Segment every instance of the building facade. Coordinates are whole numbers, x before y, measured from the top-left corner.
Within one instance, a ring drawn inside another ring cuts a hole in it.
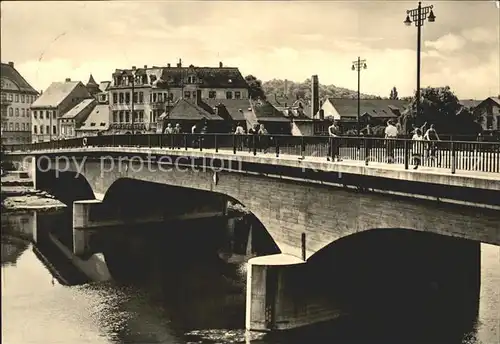
[[[59,119],[67,112],[85,99],[93,98],[87,88],[79,81],[71,81],[71,79],[67,79],[63,82],[53,82],[31,106],[32,124],[31,129],[33,142],[37,142],[48,141],[60,138],[61,134],[59,126]]]
[[[183,68],[181,59],[174,68],[169,64],[165,67],[154,67],[135,68],[124,70],[116,70],[113,74],[113,80],[108,89],[111,115],[111,122],[110,129],[112,133],[127,133],[162,132],[164,122],[158,118],[164,113],[168,113],[179,99],[196,101],[196,97],[200,94],[203,99],[248,99],[248,85],[238,69],[233,67],[224,67],[221,62],[218,67],[196,67],[192,65]]]
[[[37,98],[39,94],[20,74],[15,68],[13,62],[6,63],[1,63],[0,93],[1,99],[1,129],[2,145],[18,144],[31,142],[31,127],[30,106]]]

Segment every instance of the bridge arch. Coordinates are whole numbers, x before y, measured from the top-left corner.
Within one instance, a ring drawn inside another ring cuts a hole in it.
[[[71,207],[74,201],[82,200],[95,199],[94,192],[88,180],[80,173],[72,171],[65,171],[51,169],[43,171],[37,170],[36,177],[37,189],[45,191],[52,195],[67,206]]]

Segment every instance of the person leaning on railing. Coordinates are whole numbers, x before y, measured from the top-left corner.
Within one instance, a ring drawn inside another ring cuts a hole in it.
[[[438,154],[438,145],[437,141],[440,141],[440,138],[435,129],[434,124],[431,124],[429,129],[426,132],[424,136],[424,140],[428,141],[428,147],[427,149],[429,158],[434,161],[438,160],[437,161],[437,166],[438,168],[441,164],[440,158],[440,154]]]
[[[342,161],[340,157],[339,150],[340,152],[340,138],[341,132],[340,127],[338,123],[338,120],[334,120],[332,124],[328,128],[329,139],[328,146],[328,153],[327,160],[330,161],[331,156],[334,162],[336,158],[338,162],[339,161]]]
[[[245,131],[241,123],[238,123],[234,132],[235,136],[236,134],[235,140],[236,138],[236,145],[238,150],[241,151],[243,150],[243,138],[245,134]]]

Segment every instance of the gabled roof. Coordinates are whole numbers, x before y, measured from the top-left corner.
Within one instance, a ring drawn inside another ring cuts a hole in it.
[[[98,131],[107,130],[109,127],[110,118],[109,106],[104,104],[97,104],[79,128],[75,129],[81,131],[83,130],[88,131],[93,130]]]
[[[99,88],[101,92],[103,92],[107,91],[109,87],[111,84],[111,82],[109,81],[102,81],[101,83],[100,81]]]
[[[179,99],[175,104],[168,114],[164,112],[160,117],[160,119],[166,118],[168,120],[201,120],[205,119],[210,120],[223,120],[221,117],[209,112],[196,104],[195,102],[184,99]]]
[[[483,102],[483,100],[467,99],[463,99],[465,100],[459,100],[459,103],[463,106],[470,108],[474,108],[478,106],[479,104]]]
[[[72,119],[74,118],[83,111],[94,104],[95,100],[95,99],[91,98],[89,99],[85,99],[72,108],[62,116],[59,118],[66,119]]]
[[[207,88],[248,88],[248,84],[243,77],[238,68],[232,67],[197,67],[191,66],[189,67],[167,67],[162,69],[161,80],[157,82],[157,87],[162,88],[177,87],[181,87],[185,84],[188,77],[192,75],[196,77],[198,87]]]
[[[250,100],[253,109],[256,116],[259,121],[270,121],[285,122],[289,121],[282,112],[277,109],[268,101],[258,100],[254,101]]]
[[[489,97],[484,100],[479,102],[476,106],[479,106],[486,102],[492,102],[497,105],[495,106],[500,106],[500,97]]]
[[[59,106],[62,101],[67,98],[78,85],[84,85],[79,81],[68,81],[66,82],[53,82],[43,93],[31,106],[32,108],[37,107],[55,107]]]
[[[403,100],[379,99],[360,99],[360,109],[361,115],[367,114],[373,117],[380,118],[387,118],[399,116],[401,111],[403,111],[408,104],[408,102]],[[332,98],[328,98],[328,100],[335,108],[341,117],[357,117],[357,99]]]
[[[13,66],[5,63],[1,63],[0,76],[8,79],[17,85],[20,91],[26,92],[34,94],[39,94],[22,76]]]
[[[204,99],[203,102],[212,108],[219,106],[219,111],[225,111],[233,120],[240,121],[245,121],[246,117],[245,117],[244,113],[252,110],[250,102],[248,99]]]

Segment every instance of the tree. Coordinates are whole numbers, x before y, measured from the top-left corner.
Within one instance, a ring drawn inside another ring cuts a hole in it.
[[[396,87],[394,86],[391,90],[389,99],[393,100],[397,100],[398,98],[398,93]]]
[[[251,75],[249,75],[245,77],[245,79],[249,87],[249,97],[252,99],[258,99],[258,98],[262,99],[266,99],[266,97],[263,89],[261,80],[258,80],[255,76]]]
[[[416,113],[416,97],[413,97],[407,110],[400,118],[399,122],[408,133],[411,129],[412,125],[421,126],[425,123],[435,125],[437,131],[441,133],[455,135],[459,134],[468,135],[476,135],[480,130],[478,119],[471,110],[461,105],[457,97],[451,90],[449,86],[433,88],[429,87],[421,90],[421,95],[419,113]]]

